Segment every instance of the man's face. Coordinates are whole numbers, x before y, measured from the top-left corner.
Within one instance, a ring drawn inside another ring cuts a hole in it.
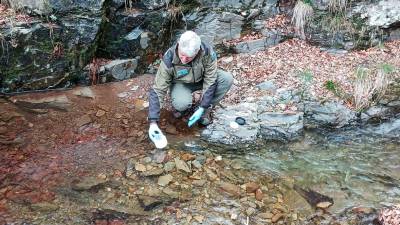
[[[195,56],[191,57],[188,56],[183,53],[178,49],[178,55],[180,59],[183,64],[186,64],[190,62],[195,58],[197,54]]]

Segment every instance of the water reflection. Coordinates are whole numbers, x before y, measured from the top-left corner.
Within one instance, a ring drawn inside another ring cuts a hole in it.
[[[232,159],[246,168],[274,174],[278,176],[293,178],[297,184],[321,192],[334,198],[335,203],[330,211],[337,212],[342,211],[346,208],[356,206],[378,207],[383,204],[400,202],[400,149],[399,141],[366,137],[360,134],[343,133],[339,135],[332,134],[328,136],[310,133],[302,141],[284,145],[276,143],[270,143],[256,149],[243,149],[235,152],[229,151],[222,152],[224,156]],[[211,147],[210,150],[221,153],[221,149]]]

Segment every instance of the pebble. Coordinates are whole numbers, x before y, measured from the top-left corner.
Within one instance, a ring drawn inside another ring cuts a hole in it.
[[[141,172],[145,172],[146,170],[146,166],[142,164],[138,163],[136,163],[135,166],[135,170]]]
[[[160,176],[158,180],[158,184],[161,186],[165,186],[167,185],[173,180],[173,176],[169,174],[162,176]]]
[[[262,193],[261,189],[257,189],[255,195],[256,200],[258,201],[262,201],[263,197],[263,191]]]
[[[164,164],[164,169],[167,173],[168,172],[172,171],[175,167],[175,163],[173,162],[168,162]]]
[[[284,217],[284,214],[280,213],[278,213],[274,215],[271,219],[272,222],[275,223]]]
[[[203,223],[204,219],[204,216],[200,215],[195,215],[194,218],[197,222],[202,223]]]
[[[246,214],[248,216],[249,216],[253,215],[256,211],[256,209],[251,207],[249,207],[248,209],[247,207]]]
[[[250,182],[245,184],[246,188],[246,192],[248,193],[252,193],[256,192],[256,189],[257,191],[260,187],[257,183],[253,182]]]
[[[107,113],[103,110],[98,110],[96,113],[96,117],[101,117],[105,115]]]
[[[258,214],[258,216],[264,219],[272,219],[272,218],[274,215],[272,213],[268,212],[264,213],[262,213]]]
[[[178,170],[180,170],[184,171],[188,173],[191,173],[192,172],[188,165],[185,163],[187,162],[185,162],[177,157],[177,158],[174,159],[175,163],[176,166]]]

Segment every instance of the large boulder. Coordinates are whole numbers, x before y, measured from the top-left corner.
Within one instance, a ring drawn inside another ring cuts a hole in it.
[[[246,145],[253,144],[257,138],[259,130],[259,125],[257,115],[257,104],[253,103],[241,103],[243,104],[233,105],[226,108],[225,109],[221,108],[216,111],[214,117],[216,118],[213,123],[206,128],[202,133],[202,138],[209,142],[214,143],[234,146],[235,145],[241,146]],[[245,118],[246,124],[240,125],[235,124],[235,118],[240,117]]]
[[[327,102],[323,103],[317,102],[306,102],[304,106],[305,128],[340,128],[351,125],[355,124],[358,119],[355,112],[349,109],[343,105],[339,103],[335,102]]]
[[[101,23],[101,12],[103,0],[79,1],[80,0],[68,1],[54,0],[49,2],[37,0],[33,1],[17,1],[11,0],[10,5],[17,8],[26,8],[35,12],[48,13],[50,21],[41,17],[31,17],[13,24],[9,23],[3,24],[0,28],[0,34],[3,38],[3,44],[0,46],[2,54],[0,56],[0,70],[2,74],[0,81],[0,85],[3,91],[11,91],[32,90],[48,88],[62,87],[68,85],[70,81],[78,78],[81,74],[81,69],[87,64],[94,52],[95,47],[95,42]]]
[[[303,130],[303,113],[291,113],[271,112],[261,113],[258,117],[260,122],[260,133],[264,140],[273,140],[285,142],[295,140],[301,137]]]
[[[362,48],[366,48],[372,45],[376,45],[384,41],[392,40],[396,40],[400,38],[400,29],[398,25],[400,21],[400,5],[397,0],[363,1],[353,1],[343,8],[343,12],[331,11],[328,7],[329,0],[319,0],[314,2],[314,15],[306,30],[308,40],[315,44],[330,48],[342,48],[347,49]]]

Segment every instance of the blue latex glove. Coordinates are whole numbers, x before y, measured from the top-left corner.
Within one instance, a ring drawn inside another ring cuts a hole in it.
[[[200,119],[203,114],[205,109],[201,107],[199,107],[193,114],[189,119],[188,126],[190,127],[194,124]]]

